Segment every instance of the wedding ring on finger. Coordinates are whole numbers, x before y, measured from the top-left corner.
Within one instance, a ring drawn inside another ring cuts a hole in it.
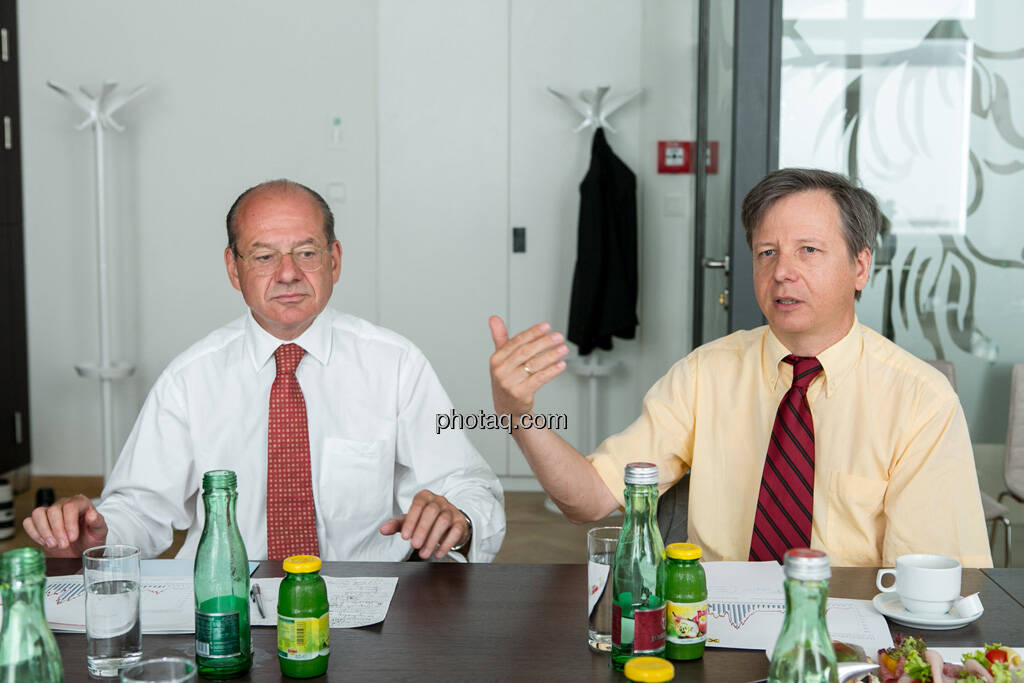
[[[528,365],[524,363],[523,368],[528,376],[533,374],[534,370],[530,369]]]

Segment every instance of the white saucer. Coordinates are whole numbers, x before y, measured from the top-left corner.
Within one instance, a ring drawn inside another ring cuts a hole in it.
[[[875,596],[872,601],[873,606],[884,616],[898,623],[923,629],[940,630],[950,630],[960,628],[978,619],[984,610],[975,615],[968,617],[955,616],[949,612],[938,615],[924,615],[907,611],[895,592],[883,592]]]

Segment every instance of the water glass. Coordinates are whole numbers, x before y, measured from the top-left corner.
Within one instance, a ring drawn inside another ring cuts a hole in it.
[[[612,610],[611,568],[622,527],[618,526],[607,526],[590,529],[587,534],[588,558],[588,645],[594,651],[607,653],[611,651]]]
[[[196,666],[193,660],[181,657],[163,657],[154,659],[148,659],[127,667],[121,670],[120,683],[186,683],[196,681]]]
[[[120,669],[140,661],[142,655],[140,615],[140,552],[137,547],[125,545],[106,545],[87,549],[83,554],[83,569],[85,586],[86,628],[86,648],[89,676],[100,678],[116,678]]]

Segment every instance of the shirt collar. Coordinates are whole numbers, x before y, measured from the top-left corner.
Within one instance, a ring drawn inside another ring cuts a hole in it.
[[[863,337],[856,315],[851,329],[843,338],[816,356],[824,369],[819,377],[823,376],[826,396],[831,397],[840,383],[850,372],[859,360],[863,345]],[[771,391],[775,392],[780,378],[782,366],[792,367],[782,362],[783,358],[791,353],[773,333],[770,326],[765,326],[765,337],[762,348],[762,360],[764,377]],[[816,386],[821,387],[821,381],[816,376],[809,389],[809,393]]]
[[[330,308],[325,308],[314,320],[312,324],[297,338],[288,342],[276,338],[259,325],[250,311],[246,317],[245,344],[255,371],[259,372],[269,361],[278,347],[285,343],[294,343],[300,346],[311,356],[322,365],[326,365],[330,358],[332,347],[332,325],[333,313]]]

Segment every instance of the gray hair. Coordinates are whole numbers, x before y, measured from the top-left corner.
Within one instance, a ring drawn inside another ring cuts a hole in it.
[[[771,172],[749,191],[743,201],[741,214],[748,246],[752,246],[753,233],[775,202],[790,195],[805,191],[822,190],[827,191],[838,206],[843,230],[843,236],[852,260],[865,248],[874,251],[877,236],[888,221],[880,210],[876,199],[870,192],[857,186],[843,175],[817,169],[787,168]]]
[[[293,192],[297,191],[304,192],[311,198],[318,207],[322,216],[322,227],[328,248],[336,239],[334,228],[334,216],[328,204],[319,193],[300,183],[285,179],[276,179],[261,183],[246,190],[238,196],[227,213],[226,222],[228,245],[237,257],[237,214],[245,199],[251,195],[266,191]]]

